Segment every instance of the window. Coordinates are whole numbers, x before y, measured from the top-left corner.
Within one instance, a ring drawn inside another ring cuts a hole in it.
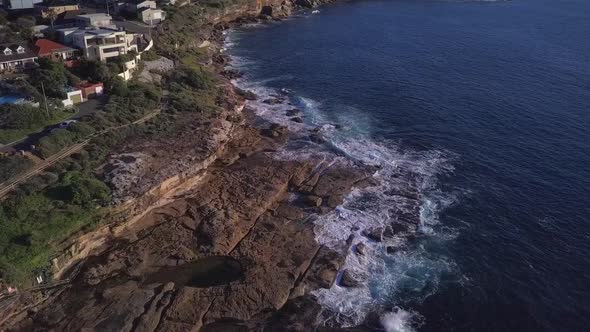
[[[21,46],[20,45],[17,49],[17,53],[19,54],[23,54],[25,51],[25,49]]]
[[[120,48],[118,47],[113,47],[111,48],[105,48],[103,49],[103,53],[120,52]]]
[[[8,48],[7,47],[4,51],[4,55],[12,55],[12,50]]]

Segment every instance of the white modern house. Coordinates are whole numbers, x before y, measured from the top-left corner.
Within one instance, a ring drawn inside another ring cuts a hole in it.
[[[81,29],[72,33],[72,44],[81,50],[88,59],[95,60],[105,61],[110,58],[129,53],[131,51],[138,52],[137,36],[133,34],[127,34],[126,32],[112,29]]]
[[[160,9],[146,8],[141,10],[138,14],[139,18],[145,23],[151,25],[159,24],[161,22],[165,20],[166,16],[166,12]]]

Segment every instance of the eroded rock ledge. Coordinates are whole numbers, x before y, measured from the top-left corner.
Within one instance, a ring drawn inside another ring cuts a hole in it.
[[[342,263],[344,254],[318,245],[314,238],[312,218],[338,205],[353,186],[362,187],[370,184],[374,169],[358,166],[336,164],[328,165],[319,159],[297,160],[282,160],[275,158],[275,151],[287,138],[288,133],[282,132],[276,137],[266,137],[267,129],[259,130],[243,124],[197,185],[185,191],[167,204],[154,209],[118,233],[104,252],[89,258],[72,285],[35,310],[23,316],[13,330],[53,330],[70,331],[85,329],[121,331],[185,331],[208,330],[227,331],[230,327],[250,330],[271,329],[280,322],[281,330],[291,323],[294,330],[310,330],[319,312],[308,295],[310,290],[331,286]],[[226,267],[222,262],[230,258],[239,267]],[[348,243],[343,243],[342,250],[348,250]],[[212,257],[219,257],[215,262],[206,261]]]

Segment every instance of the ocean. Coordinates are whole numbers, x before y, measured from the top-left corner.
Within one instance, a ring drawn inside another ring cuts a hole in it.
[[[364,323],[385,331],[582,331],[590,329],[590,4],[587,0],[542,0],[478,1],[376,0],[344,2],[320,8],[320,13],[302,12],[282,22],[244,26],[227,34],[226,52],[232,56],[232,66],[246,74],[234,83],[260,95],[259,101],[250,103],[261,118],[289,125],[295,136],[283,153],[285,158],[304,158],[308,154],[324,154],[327,158],[377,165],[378,186],[352,192],[339,209],[316,220],[316,241],[334,247],[353,234],[355,244],[367,245],[365,256],[349,254],[344,268],[362,282],[355,288],[335,286],[314,293],[324,309],[323,324],[330,326],[353,326]],[[368,230],[413,217],[420,219],[417,230],[379,242],[370,241],[362,235]],[[324,145],[307,140],[304,133],[316,127],[330,141]],[[260,101],[274,94],[287,94],[289,104],[268,105]],[[285,114],[286,108],[302,109],[304,123],[294,123]]]

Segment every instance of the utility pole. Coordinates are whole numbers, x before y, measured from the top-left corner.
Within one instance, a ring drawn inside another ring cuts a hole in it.
[[[44,85],[42,81],[41,80],[42,93],[43,93],[45,108],[48,119],[52,118],[50,117],[48,108],[47,99],[45,94]]]

